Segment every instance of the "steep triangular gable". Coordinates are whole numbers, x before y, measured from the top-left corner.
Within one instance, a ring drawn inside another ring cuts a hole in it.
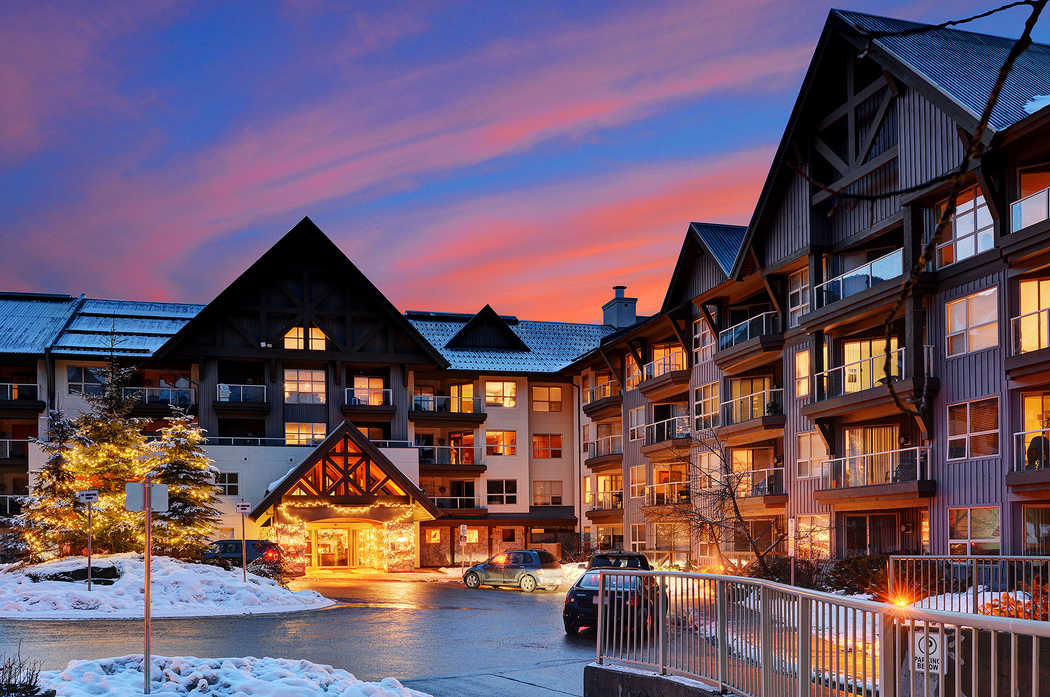
[[[281,352],[283,335],[293,327],[318,328],[326,337],[324,350],[363,359],[373,356],[384,362],[431,363],[445,368],[448,362],[420,334],[339,248],[308,218],[304,218],[222,291],[157,352],[157,356],[180,355],[249,355],[272,356]]]
[[[692,222],[687,230],[662,306],[662,311],[667,312],[682,302],[684,293],[690,300],[701,292],[717,285],[727,279],[732,266],[743,250],[742,244],[746,228],[742,226]],[[689,285],[696,286],[689,291]]]
[[[507,320],[497,314],[491,306],[487,304],[475,315],[445,344],[445,348],[456,349],[464,349],[530,351],[528,346],[510,327]]]
[[[283,478],[252,511],[251,518],[256,519],[282,498],[301,498],[314,500],[358,498],[406,497],[414,501],[436,518],[438,511],[420,489],[414,484],[352,424],[344,421],[297,467]]]

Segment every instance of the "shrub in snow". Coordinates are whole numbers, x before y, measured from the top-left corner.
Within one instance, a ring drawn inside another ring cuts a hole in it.
[[[0,655],[0,697],[47,697],[56,695],[53,690],[42,690],[39,685],[39,662],[24,659],[20,653],[14,656],[6,656]]]

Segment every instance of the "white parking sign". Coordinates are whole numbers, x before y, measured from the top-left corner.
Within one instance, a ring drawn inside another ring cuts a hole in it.
[[[942,664],[943,644],[942,637],[940,632],[922,630],[918,628],[914,628],[912,635],[914,670],[917,673],[921,672],[938,673],[942,672]]]
[[[235,508],[236,512],[244,514],[250,513],[252,509],[251,502],[242,502],[235,503]]]

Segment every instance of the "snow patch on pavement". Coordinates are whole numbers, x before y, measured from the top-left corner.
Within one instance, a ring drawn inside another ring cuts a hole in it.
[[[154,656],[150,663],[151,693],[157,697],[172,697],[191,694],[213,697],[430,697],[425,693],[406,688],[395,678],[386,678],[378,682],[363,682],[347,671],[300,660],[265,658],[222,658],[166,657]],[[141,695],[143,686],[143,655],[138,655],[83,661],[71,661],[65,670],[41,672],[40,687],[55,690],[58,697],[94,697],[100,695]]]
[[[105,619],[141,617],[143,612],[143,589],[145,565],[139,554],[122,554],[94,557],[92,567],[116,567],[121,575],[112,585],[94,584],[89,593],[85,583],[46,580],[34,581],[31,577],[86,569],[86,558],[71,557],[21,568],[12,566],[0,567],[0,618],[17,619]],[[272,580],[251,574],[245,584],[240,569],[228,571],[211,565],[182,562],[166,557],[154,557],[151,566],[151,605],[153,617],[182,617],[260,614],[318,609],[335,603],[312,590],[290,591]]]

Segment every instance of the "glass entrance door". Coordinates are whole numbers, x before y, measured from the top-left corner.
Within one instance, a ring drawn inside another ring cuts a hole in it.
[[[321,529],[315,531],[316,539],[317,561],[319,567],[325,568],[350,566],[350,531],[345,529]]]

